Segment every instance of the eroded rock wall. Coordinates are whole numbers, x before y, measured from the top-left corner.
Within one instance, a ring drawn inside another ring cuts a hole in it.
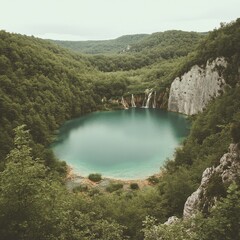
[[[225,82],[222,75],[222,70],[227,67],[227,63],[224,58],[218,58],[211,62],[207,62],[206,67],[200,67],[196,65],[191,68],[191,70],[186,73],[180,78],[179,77],[174,80],[171,85],[168,102],[168,110],[170,111],[177,112],[189,115],[197,114],[199,112],[203,111],[203,110],[209,102],[212,99],[219,95],[224,88]]]
[[[214,167],[207,168],[203,173],[201,183],[199,187],[192,195],[188,197],[184,207],[183,217],[188,218],[193,216],[199,211],[203,211],[204,205],[208,205],[210,200],[211,201],[215,199],[208,199],[207,194],[207,189],[213,175],[217,175],[222,183],[230,183],[236,180],[240,177],[240,144],[231,144],[229,148],[229,152],[223,155],[218,166]]]

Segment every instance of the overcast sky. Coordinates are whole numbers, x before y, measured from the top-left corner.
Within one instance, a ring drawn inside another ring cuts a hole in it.
[[[220,22],[228,22],[240,17],[240,0],[0,0],[0,28],[9,32],[13,32],[45,38],[68,40],[82,40],[111,39],[127,34],[146,33],[150,33],[174,29],[205,32],[211,30],[219,26]]]

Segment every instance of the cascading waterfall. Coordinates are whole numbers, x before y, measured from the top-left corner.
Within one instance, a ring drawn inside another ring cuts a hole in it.
[[[131,104],[131,105],[134,109],[136,106],[134,96],[132,93]]]
[[[145,107],[145,108],[149,108],[149,104],[151,99],[152,94],[152,90],[150,90],[150,93],[149,91],[147,101]]]
[[[154,99],[152,107],[155,108],[156,108],[156,90],[154,93]]]
[[[124,109],[128,109],[128,105],[124,98],[122,96],[121,103],[123,105]]]
[[[157,102],[157,92],[152,89],[147,89],[143,92],[145,93],[144,99],[142,103],[142,108],[148,108],[153,107],[151,108],[156,108]],[[136,100],[133,93],[132,95],[131,93],[131,99],[128,98],[128,101],[125,100],[123,96],[122,95],[121,102],[121,103],[124,108],[124,109],[128,109],[129,107],[136,108]],[[154,97],[152,96],[154,95]],[[153,97],[153,99],[151,98]],[[152,102],[151,100],[152,99]]]

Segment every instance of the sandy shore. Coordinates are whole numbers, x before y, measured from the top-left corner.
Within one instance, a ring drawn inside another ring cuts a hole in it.
[[[100,186],[105,184],[105,185],[113,183],[122,183],[124,186],[125,189],[127,185],[128,186],[133,183],[137,183],[140,189],[141,189],[148,186],[152,186],[152,184],[147,179],[132,179],[134,180],[128,179],[120,179],[105,177],[103,177],[101,181],[97,182],[97,183],[90,180],[86,177],[81,176],[81,174],[75,172],[73,168],[72,167],[68,165],[67,170],[67,172],[66,181],[71,183],[76,186],[79,185],[86,185],[94,187],[101,185]],[[159,171],[159,173],[152,175],[158,178],[162,175],[161,174]]]

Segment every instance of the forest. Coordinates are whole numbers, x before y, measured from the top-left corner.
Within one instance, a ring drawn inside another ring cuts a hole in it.
[[[240,239],[240,179],[230,185],[222,185],[214,178],[208,194],[218,200],[216,207],[198,214],[195,218],[172,225],[161,225],[171,216],[182,217],[184,204],[187,198],[198,186],[205,168],[216,165],[223,154],[227,152],[230,143],[240,143],[240,71],[240,18],[228,24],[222,24],[220,28],[207,33],[171,31],[149,35],[138,35],[121,39],[114,43],[89,43],[68,46],[71,50],[64,48],[68,43],[58,43],[0,31],[0,191],[0,238],[6,240],[72,239],[100,240],[127,239],[139,240],[170,239]],[[121,108],[108,101],[132,93],[141,93],[147,88],[154,88],[159,91],[163,91],[170,86],[175,77],[180,76],[196,64],[201,65],[220,56],[226,58],[228,64],[224,74],[227,86],[223,94],[211,102],[203,112],[190,117],[191,131],[181,148],[176,149],[175,158],[167,160],[161,171],[161,176],[150,178],[152,186],[143,190],[135,189],[128,191],[116,188],[111,193],[92,190],[71,192],[66,189],[65,180],[67,169],[66,163],[55,158],[49,146],[54,141],[58,128],[67,120],[91,112]],[[107,103],[101,102],[105,96]]]

